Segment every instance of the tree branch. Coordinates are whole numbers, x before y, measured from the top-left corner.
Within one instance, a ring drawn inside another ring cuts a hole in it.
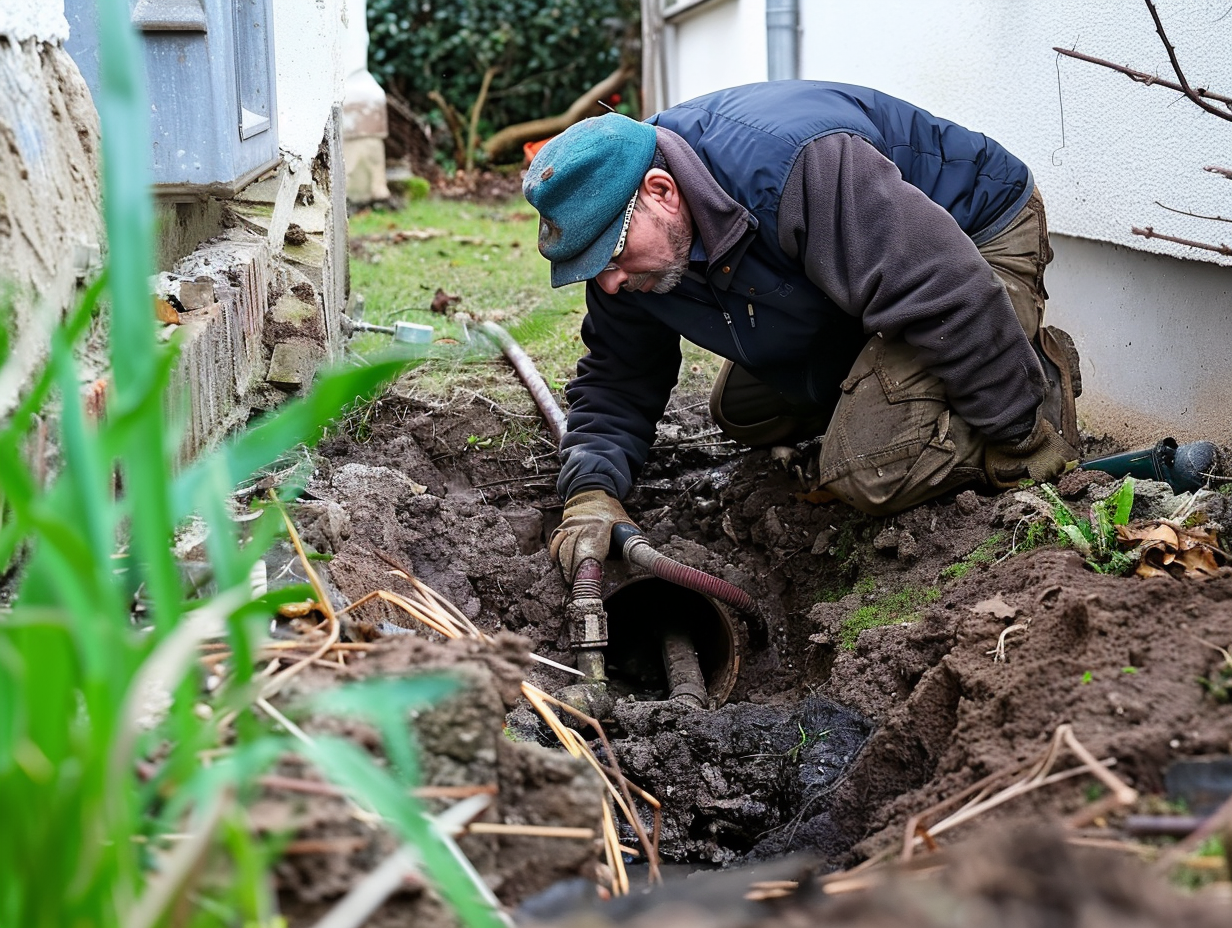
[[[557,134],[585,117],[597,108],[597,101],[606,98],[616,91],[633,76],[633,69],[623,64],[614,71],[577,98],[563,114],[508,126],[488,138],[482,147],[489,160],[493,159],[527,142]]]
[[[1168,211],[1187,216],[1211,221],[1232,222],[1232,218],[1228,218],[1220,216],[1208,216],[1168,206],[1157,200],[1153,202],[1158,206]]]
[[[1232,169],[1222,167],[1213,165],[1205,166],[1204,170],[1224,177],[1232,180]]]
[[[1126,75],[1136,82],[1148,85],[1158,85],[1184,93],[1186,89],[1178,84],[1147,73],[1135,70],[1110,61],[1063,48],[1054,46],[1053,50],[1062,55],[1098,65]],[[1204,99],[1213,100],[1232,106],[1232,98],[1211,92],[1203,88],[1191,88],[1192,93]],[[1217,115],[1224,116],[1218,110]]]
[[[1156,30],[1165,47],[1170,61],[1184,94],[1196,105],[1200,108],[1222,119],[1232,121],[1232,114],[1214,107],[1202,99],[1189,85],[1177,58],[1174,47],[1169,40],[1163,26],[1153,0],[1144,0],[1156,26]]]
[[[434,89],[427,94],[428,98],[441,109],[454,142],[455,154],[455,164],[461,167],[465,165],[466,159],[465,137],[458,112],[444,97],[439,91]]]
[[[1232,246],[1225,244],[1217,245],[1184,239],[1155,232],[1151,226],[1143,228],[1131,227],[1132,234],[1148,238],[1154,238],[1190,247],[1217,252],[1226,256],[1232,256]]]
[[[486,101],[493,78],[500,69],[496,66],[490,66],[485,70],[482,80],[480,89],[471,110],[468,129],[465,166],[468,175],[474,171],[474,155],[480,114]]]

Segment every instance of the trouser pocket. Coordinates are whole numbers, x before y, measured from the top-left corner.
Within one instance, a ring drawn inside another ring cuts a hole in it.
[[[887,340],[877,335],[868,342],[842,385],[842,394],[819,454],[820,484],[859,510],[879,516],[903,510],[970,481],[982,479],[983,438],[949,409],[941,380],[926,371],[915,348],[900,339]]]

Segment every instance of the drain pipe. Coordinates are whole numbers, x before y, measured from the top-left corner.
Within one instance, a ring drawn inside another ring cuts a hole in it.
[[[767,72],[767,79],[771,81],[798,78],[800,74],[799,63],[800,30],[799,25],[799,0],[766,0]]]
[[[659,578],[721,601],[743,612],[752,613],[755,607],[754,601],[748,593],[726,581],[675,560],[655,550],[640,531],[627,523],[617,524],[612,533],[612,539],[626,561],[641,567]]]
[[[497,343],[528,390],[545,419],[558,447],[567,428],[567,420],[543,378],[538,372],[533,361],[507,331],[497,323],[485,321],[478,328]]]

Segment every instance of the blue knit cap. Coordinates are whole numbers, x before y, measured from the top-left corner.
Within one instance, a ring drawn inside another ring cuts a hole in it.
[[[531,163],[522,187],[525,197],[540,214],[538,249],[551,263],[551,285],[555,287],[591,279],[608,266],[628,224],[632,199],[653,159],[656,142],[655,127],[613,112],[578,122],[543,146]]]

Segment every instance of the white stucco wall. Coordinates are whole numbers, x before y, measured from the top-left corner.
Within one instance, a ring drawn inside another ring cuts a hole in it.
[[[664,51],[666,58],[666,94],[670,105],[716,89],[766,79],[765,0],[727,0],[701,6],[672,20],[665,31]]]
[[[926,4],[905,0],[869,0],[857,5],[803,0],[802,5],[802,77],[867,84],[895,94],[996,138],[1030,164],[1048,204],[1050,227],[1057,232],[1185,258],[1232,263],[1229,258],[1131,235],[1130,226],[1148,226],[1179,237],[1216,242],[1229,239],[1228,225],[1175,214],[1156,204],[1208,215],[1232,215],[1232,182],[1202,170],[1208,164],[1232,165],[1232,124],[1202,111],[1172,90],[1133,83],[1129,78],[1092,64],[1058,57],[1052,46],[1067,47],[1170,79],[1175,76],[1142,0],[956,0]],[[1232,95],[1232,19],[1225,4],[1206,0],[1161,0],[1156,4],[1191,84]]]
[[[1206,242],[1232,241],[1227,225],[1170,212],[1166,207],[1207,215],[1232,215],[1232,181],[1202,170],[1210,164],[1232,167],[1232,123],[1203,112],[1172,90],[1133,83],[1129,78],[1092,64],[1057,57],[1052,46],[1068,47],[1173,80],[1174,74],[1142,0],[951,0],[926,4],[913,0],[865,0],[860,4],[801,0],[801,78],[862,83],[896,95],[996,138],[1029,163],[1048,202],[1050,225],[1056,232],[1189,259],[1232,264],[1232,258],[1132,235],[1131,226],[1152,226],[1159,232]],[[674,40],[666,45],[670,103],[726,86],[765,78],[764,0],[724,0],[702,6],[673,23]],[[1157,6],[1191,84],[1232,95],[1232,16],[1223,0],[1158,0]]]
[[[0,5],[0,35],[17,42],[33,39],[46,42],[62,42],[68,37],[68,25],[64,15],[63,0],[5,0]]]
[[[316,154],[333,108],[343,102],[344,54],[348,19],[346,0],[273,0],[279,139],[280,148],[289,156],[310,159]]]

